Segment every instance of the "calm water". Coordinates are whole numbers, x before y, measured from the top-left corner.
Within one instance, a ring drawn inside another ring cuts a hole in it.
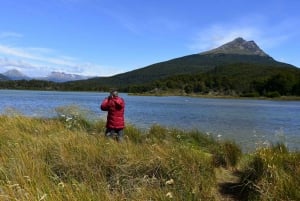
[[[244,150],[252,150],[257,144],[266,145],[271,142],[276,142],[278,141],[286,143],[290,149],[300,149],[300,101],[283,101],[249,100],[215,99],[180,97],[159,97],[137,96],[129,96],[126,94],[120,94],[126,100],[126,112],[125,110],[126,121],[144,129],[148,128],[154,124],[158,124],[169,127],[182,129],[186,130],[195,129],[201,130],[207,134],[224,139],[231,139],[235,140],[242,145]],[[52,117],[57,115],[55,108],[74,105],[88,111],[92,118],[106,118],[106,113],[99,110],[99,104],[108,93],[70,92],[21,91],[9,90],[0,90],[0,114],[6,113],[10,110],[14,110],[28,116],[47,117]]]

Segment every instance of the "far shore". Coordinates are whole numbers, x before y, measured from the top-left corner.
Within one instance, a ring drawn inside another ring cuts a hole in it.
[[[165,92],[167,93],[128,93],[128,95],[137,96],[181,96],[186,97],[205,98],[226,99],[245,99],[250,100],[248,99],[259,100],[276,100],[281,101],[279,100],[286,101],[300,101],[300,96],[283,96],[271,98],[267,97],[260,96],[258,97],[247,97],[241,96],[223,95],[204,94],[191,94],[175,93],[171,93]]]

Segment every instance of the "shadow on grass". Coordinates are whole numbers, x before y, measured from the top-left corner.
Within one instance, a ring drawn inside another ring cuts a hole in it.
[[[248,190],[246,185],[245,187],[245,183],[238,181],[228,181],[230,182],[225,182],[219,183],[219,191],[222,196],[225,199],[223,200],[243,201],[247,201],[249,197],[249,188]],[[240,178],[241,178],[242,174],[241,172],[235,172],[234,175]]]

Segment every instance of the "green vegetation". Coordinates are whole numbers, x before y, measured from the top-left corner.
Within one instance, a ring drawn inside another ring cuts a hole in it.
[[[129,92],[132,93],[166,93],[173,91],[177,91],[178,94],[183,94],[187,95],[191,94],[206,95],[214,94],[215,95],[241,97],[268,97],[272,98],[282,96],[300,96],[300,70],[296,68],[278,67],[239,63],[230,65],[216,67],[211,71],[204,73],[189,75],[191,74],[172,76],[165,79],[154,81],[156,82],[146,85],[137,85],[129,87]]]
[[[120,144],[103,136],[105,121],[90,122],[85,119],[85,115],[73,108],[58,108],[58,118],[50,119],[41,119],[26,117],[13,113],[0,116],[0,200],[46,200],[50,201],[69,200],[190,200],[220,200],[227,198],[231,201],[235,198],[246,200],[300,200],[300,152],[290,152],[282,145],[259,149],[253,153],[242,153],[240,149],[234,142],[220,141],[198,131],[186,131],[165,128],[155,124],[148,131],[142,131],[130,125],[126,129],[125,142]]]
[[[278,62],[267,56],[243,55],[217,54],[207,55],[195,54],[155,64],[139,69],[110,77],[102,77],[85,80],[76,81],[61,83],[37,80],[0,81],[0,89],[50,90],[71,91],[107,91],[111,88],[118,88],[119,91],[139,94],[166,95],[190,95],[213,96],[248,97],[262,97],[275,98],[283,96],[287,96],[291,97],[300,96],[300,69],[288,64]]]

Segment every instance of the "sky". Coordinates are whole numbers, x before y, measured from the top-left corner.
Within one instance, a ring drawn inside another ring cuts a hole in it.
[[[259,47],[274,59],[300,67],[300,0],[172,0],[44,0],[0,0],[0,74],[11,69],[16,69],[31,77],[48,76],[52,71],[92,76],[110,76],[134,70],[156,63],[187,55],[199,53],[212,49],[231,41],[238,37],[255,41]]]

